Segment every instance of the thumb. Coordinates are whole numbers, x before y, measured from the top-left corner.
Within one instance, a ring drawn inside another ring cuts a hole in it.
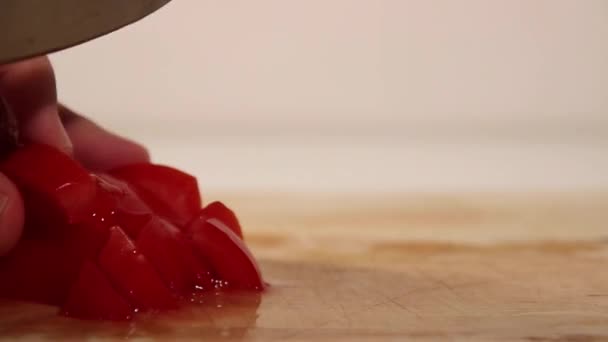
[[[24,211],[23,202],[19,192],[16,187],[5,175],[0,173],[0,255],[3,255],[9,252],[17,243],[22,233],[24,221]]]

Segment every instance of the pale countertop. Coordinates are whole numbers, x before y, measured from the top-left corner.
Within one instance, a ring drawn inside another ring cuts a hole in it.
[[[391,136],[319,136],[266,137],[238,134],[219,134],[214,136],[174,135],[168,134],[151,137],[144,134],[134,135],[148,146],[155,161],[179,167],[197,176],[203,191],[259,192],[394,193],[435,192],[445,193],[490,192],[546,192],[595,191],[608,189],[608,144],[601,140],[538,139],[534,140],[441,138],[435,137],[415,139]]]

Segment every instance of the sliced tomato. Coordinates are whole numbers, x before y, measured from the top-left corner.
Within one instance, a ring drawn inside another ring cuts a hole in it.
[[[101,250],[106,244],[110,234],[109,228],[101,222],[91,219],[74,226],[70,229],[70,233],[63,238],[65,247],[74,258],[81,262],[87,259],[96,259]]]
[[[235,213],[221,202],[213,202],[201,210],[201,197],[196,179],[190,175],[169,167],[145,163],[125,166],[106,174],[91,175],[67,155],[46,145],[28,145],[15,152],[0,164],[0,170],[15,182],[24,197],[26,209],[25,234],[17,247],[8,255],[0,258],[0,297],[31,301],[60,306],[64,315],[85,319],[127,320],[137,311],[175,309],[178,305],[177,297],[198,296],[198,290],[225,288],[261,290],[265,288],[258,265],[243,241],[242,229]]]
[[[222,222],[217,219],[208,219],[202,216],[193,221],[188,228],[188,232],[191,237],[196,250],[204,259],[208,261],[213,271],[219,278],[221,286],[237,289],[250,289],[261,290],[265,288],[259,268],[251,253],[240,238],[229,228]]]
[[[145,310],[161,310],[172,309],[176,307],[176,301],[153,267],[148,261],[145,256],[137,251],[134,244],[121,228],[113,226],[110,230],[110,236],[105,247],[102,250],[99,256],[99,264],[104,273],[107,274],[110,280],[128,300],[136,305],[138,309]]]
[[[71,226],[65,237],[70,249],[82,259],[89,258],[96,259],[101,249],[105,246],[110,234],[110,227],[119,226],[131,237],[136,237],[143,226],[152,219],[152,212],[133,192],[125,183],[105,175],[95,175],[94,178],[97,184],[97,195],[93,209],[87,218],[82,222]]]
[[[208,219],[217,219],[223,223],[229,228],[238,236],[243,240],[242,230],[238,219],[233,211],[221,202],[216,201],[209,204],[203,209],[201,211],[201,215],[205,216]]]
[[[122,321],[131,319],[134,311],[129,303],[115,290],[110,282],[98,267],[92,261],[85,261],[80,272],[79,276],[71,288],[65,304],[61,307],[61,313],[66,316],[82,319],[107,320],[118,320]]]
[[[190,175],[173,168],[165,166],[146,163],[140,163],[122,167],[111,171],[110,174],[125,181],[132,186],[139,195],[153,210],[157,214],[167,219],[178,226],[183,227],[198,214],[201,207],[201,196],[196,178]]]
[[[191,247],[187,244],[183,233],[176,227],[170,223],[159,218],[154,218],[144,226],[137,239],[136,244],[137,248],[154,266],[164,281],[166,286],[181,295],[185,295],[188,292],[192,292],[196,286],[200,286],[201,278],[206,278],[207,284],[210,284],[210,280],[209,270],[204,269],[203,265],[193,257]]]
[[[100,174],[95,176],[98,187],[98,197],[93,214],[97,220],[110,227],[118,224],[131,238],[136,238],[144,225],[148,223],[154,215],[150,208],[134,191],[126,182],[105,174]]]
[[[213,289],[213,280],[215,276],[212,272],[211,267],[207,261],[199,257],[195,250],[195,248],[190,240],[187,240],[186,246],[184,248],[182,256],[185,264],[187,264],[191,270],[191,274],[193,275],[193,281],[195,291],[208,290]]]
[[[26,221],[31,221],[35,218],[35,222],[27,222],[30,227],[53,230],[63,226],[59,223],[78,223],[86,217],[94,203],[96,195],[96,188],[95,183],[87,171],[67,155],[49,146],[34,144],[20,148],[0,164],[0,171],[7,175],[18,186],[24,197],[26,213]]]

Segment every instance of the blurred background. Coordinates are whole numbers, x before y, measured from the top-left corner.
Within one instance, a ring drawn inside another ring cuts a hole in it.
[[[148,145],[156,162],[174,165],[196,174],[204,190],[274,192],[300,191],[353,192],[540,191],[595,190],[608,188],[608,0],[323,0],[293,1],[277,0],[175,0],[165,8],[137,24],[103,38],[51,56],[57,71],[61,97],[67,104],[93,117],[97,122]]]

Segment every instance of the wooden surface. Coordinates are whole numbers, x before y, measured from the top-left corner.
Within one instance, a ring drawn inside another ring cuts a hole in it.
[[[273,195],[259,196],[224,196],[213,198],[223,198],[239,212],[245,226],[246,238],[261,262],[264,274],[274,287],[261,298],[237,295],[213,299],[213,305],[127,324],[84,323],[57,318],[50,308],[3,302],[0,306],[0,337],[5,340],[71,339],[80,341],[89,338],[150,340],[353,341],[457,340],[590,341],[608,340],[608,194],[497,195],[371,196],[367,195],[333,196],[328,195],[302,196]]]

